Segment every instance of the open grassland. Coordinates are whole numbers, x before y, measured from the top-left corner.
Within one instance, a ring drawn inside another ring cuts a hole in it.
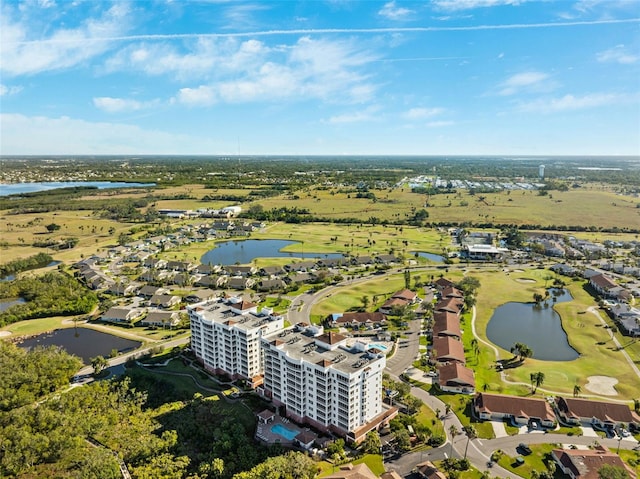
[[[465,221],[503,223],[521,225],[555,225],[596,226],[609,228],[637,227],[640,222],[640,209],[636,208],[637,201],[633,197],[617,195],[609,191],[590,189],[580,189],[563,192],[553,190],[546,196],[540,196],[537,192],[527,191],[518,191],[469,195],[467,191],[456,195],[434,195],[429,198],[429,221]]]
[[[4,262],[45,252],[52,255],[55,260],[69,262],[77,261],[84,256],[89,256],[103,249],[117,244],[118,235],[123,232],[128,232],[133,225],[129,223],[121,223],[111,220],[95,217],[88,211],[63,211],[57,212],[10,215],[0,215],[0,239],[8,246],[0,251],[0,261]],[[70,237],[78,238],[79,242],[73,249],[54,251],[49,248],[43,248],[30,246],[36,241],[59,240]],[[46,226],[53,223],[59,225],[60,229],[51,233],[47,232]]]
[[[430,196],[413,193],[407,188],[396,188],[384,190],[372,190],[377,199],[356,198],[356,192],[333,189],[308,189],[295,195],[285,195],[258,201],[252,204],[260,204],[266,209],[283,207],[308,209],[312,214],[332,219],[347,218],[359,218],[364,222],[373,217],[381,221],[405,220],[411,217],[413,209],[426,208],[429,213],[428,222],[467,222],[527,225],[559,225],[594,226],[610,228],[636,227],[640,220],[640,209],[636,207],[637,201],[631,197],[618,195],[610,191],[592,187],[566,191],[552,191],[543,197],[535,191],[519,191],[477,194],[473,196],[463,189],[457,193],[434,195]]]
[[[570,282],[568,287],[574,300],[553,306],[560,315],[571,346],[581,354],[576,360],[557,362],[526,359],[523,365],[504,371],[508,381],[524,383],[524,386],[501,382],[499,373],[493,367],[495,356],[492,350],[481,343],[476,370],[476,380],[479,390],[486,384],[489,391],[513,394],[530,394],[530,374],[539,371],[545,374],[544,383],[538,393],[543,394],[544,390],[571,395],[575,384],[580,385],[583,395],[593,394],[584,387],[589,376],[600,375],[615,377],[620,381],[616,386],[618,395],[610,398],[629,400],[640,396],[640,381],[623,356],[612,343],[609,330],[603,328],[597,317],[586,310],[594,305],[594,299],[583,289],[584,281]],[[543,291],[550,274],[547,270],[527,270],[526,279],[536,279],[535,283],[517,282],[518,273],[488,272],[481,276],[481,285],[477,302],[476,333],[486,341],[486,327],[496,307],[510,301],[532,302],[533,293]],[[513,354],[498,347],[501,358],[510,358]],[[633,361],[638,361],[638,356],[632,356]]]

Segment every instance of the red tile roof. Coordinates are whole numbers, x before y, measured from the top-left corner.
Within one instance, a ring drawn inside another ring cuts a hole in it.
[[[438,367],[438,380],[439,384],[444,385],[454,386],[454,385],[475,387],[475,379],[473,370],[467,368],[461,364],[457,363],[452,363]]]
[[[454,360],[463,363],[465,363],[464,347],[461,341],[446,336],[444,337],[433,337],[433,346],[432,355],[439,361],[443,361]],[[435,350],[435,354],[433,354],[433,350]]]
[[[330,332],[321,335],[316,338],[317,340],[329,345],[333,345],[338,343],[346,339],[346,336],[340,334],[335,332],[330,331]]]
[[[404,299],[408,301],[412,301],[416,298],[417,294],[414,292],[408,289],[405,289],[398,291],[392,295],[392,298],[395,298]]]
[[[516,417],[538,418],[542,420],[555,421],[555,415],[551,406],[546,400],[542,399],[483,393],[478,393],[474,399],[474,406],[478,412],[510,414]]]
[[[446,298],[435,304],[434,311],[448,311],[456,313],[459,313],[462,309],[464,302],[458,298]]]
[[[598,471],[602,466],[607,465],[623,468],[631,479],[637,479],[636,473],[624,463],[620,457],[603,446],[600,446],[594,449],[554,449],[553,454],[558,462],[566,469],[570,470],[573,476],[577,479],[598,479],[599,475]]]
[[[463,292],[460,290],[454,287],[447,287],[442,290],[441,294],[443,298],[452,297],[463,298],[464,296]]]
[[[442,335],[462,337],[459,318],[457,314],[446,311],[439,311],[434,313],[433,337]]]
[[[603,290],[608,290],[614,288],[618,286],[613,280],[604,274],[597,274],[599,275],[592,276],[589,280],[591,283]]]
[[[445,278],[438,278],[434,283],[436,287],[440,290],[442,290],[445,288],[454,286],[453,282]]]
[[[556,403],[559,411],[567,417],[589,419],[594,417],[601,421],[605,422],[620,423],[620,422],[627,423],[631,422],[640,424],[640,416],[624,404],[614,403],[585,399],[556,397]]]

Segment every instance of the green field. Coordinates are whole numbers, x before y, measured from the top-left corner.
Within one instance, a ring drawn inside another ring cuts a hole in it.
[[[516,385],[502,382],[497,371],[492,367],[496,359],[493,350],[480,343],[479,367],[475,367],[477,387],[482,388],[485,383],[489,391],[521,395],[530,393],[530,373],[540,371],[545,374],[544,384],[538,390],[538,395],[547,392],[572,394],[574,385],[578,384],[582,388],[581,394],[593,394],[585,388],[588,376],[602,375],[615,377],[620,381],[616,386],[618,395],[612,398],[630,400],[640,396],[640,381],[623,356],[613,345],[608,331],[603,328],[595,315],[591,313],[580,314],[595,305],[594,299],[583,289],[584,281],[570,282],[568,288],[575,300],[554,306],[561,317],[563,327],[568,335],[569,343],[580,353],[580,357],[572,361],[555,362],[526,359],[523,365],[505,372],[509,381],[520,382],[525,385]],[[533,293],[543,290],[546,282],[545,277],[549,272],[545,270],[529,270],[525,276],[536,279],[536,283],[522,283],[517,281],[517,275],[500,272],[487,272],[481,276],[481,286],[477,300],[476,333],[486,341],[486,327],[495,308],[509,301],[531,302]],[[634,346],[626,349],[636,363],[640,359]],[[511,352],[499,349],[501,358],[512,358]]]

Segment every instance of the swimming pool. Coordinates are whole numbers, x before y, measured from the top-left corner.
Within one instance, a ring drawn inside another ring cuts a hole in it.
[[[283,437],[289,441],[293,441],[293,440],[299,433],[297,430],[293,430],[286,427],[281,424],[272,425],[270,429],[272,433],[279,435]]]
[[[385,345],[377,343],[371,343],[367,346],[369,346],[369,348],[375,348],[380,350],[384,352],[386,352],[388,348]]]

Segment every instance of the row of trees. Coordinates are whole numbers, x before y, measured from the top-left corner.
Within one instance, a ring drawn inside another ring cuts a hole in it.
[[[75,278],[58,271],[53,271],[38,277],[27,277],[9,282],[0,282],[0,298],[23,298],[26,302],[15,305],[0,313],[0,326],[4,326],[21,320],[54,316],[66,316],[84,314],[91,312],[98,302],[96,294],[78,282]]]
[[[0,477],[49,477],[81,479],[116,479],[121,477],[117,457],[122,457],[134,479],[249,479],[269,477],[279,479],[315,477],[317,470],[313,461],[302,453],[284,453],[281,447],[267,448],[255,445],[252,438],[255,419],[245,410],[197,394],[191,398],[173,388],[173,403],[159,397],[153,398],[149,394],[163,395],[163,388],[142,392],[144,384],[135,379],[103,380],[60,393],[69,383],[69,379],[81,366],[81,361],[58,348],[37,348],[29,352],[9,343],[0,342],[0,435]]]
[[[0,278],[3,278],[9,275],[14,275],[17,273],[46,266],[52,262],[53,258],[49,255],[45,253],[38,253],[38,254],[24,258],[13,260],[7,263],[0,265]]]

